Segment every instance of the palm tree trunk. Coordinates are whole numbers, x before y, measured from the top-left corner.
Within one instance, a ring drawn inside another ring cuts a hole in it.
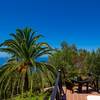
[[[28,91],[29,89],[29,84],[27,72],[26,73],[25,78],[24,87],[25,91]]]

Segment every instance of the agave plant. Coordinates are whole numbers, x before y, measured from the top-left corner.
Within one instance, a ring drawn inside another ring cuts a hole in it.
[[[45,86],[45,84],[46,82],[52,84],[52,80],[51,82],[53,76],[54,68],[50,65],[44,62],[39,62],[36,60],[37,58],[42,56],[46,54],[50,54],[52,49],[51,48],[48,44],[44,42],[40,42],[38,41],[41,36],[42,35],[35,35],[36,32],[33,32],[32,29],[28,28],[24,28],[26,29],[18,29],[16,30],[16,34],[10,34],[10,35],[12,38],[5,41],[0,45],[0,52],[5,52],[9,54],[10,54],[10,56],[8,62],[4,65],[2,67],[0,71],[0,96],[1,98],[10,97],[17,94],[22,94],[23,97],[24,92],[28,91],[28,92],[32,94],[38,90],[37,88],[39,88],[40,92]]]

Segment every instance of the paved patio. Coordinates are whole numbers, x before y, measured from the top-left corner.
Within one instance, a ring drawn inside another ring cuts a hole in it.
[[[66,94],[67,100],[87,100],[87,96],[100,96],[100,93],[94,92],[94,91],[87,93],[86,92],[80,93],[74,92],[73,94],[70,90],[66,90],[64,87],[64,91]],[[95,100],[96,100],[96,99],[95,98]]]
[[[95,95],[100,96],[100,94],[96,93],[98,92],[88,93],[78,93],[74,92],[76,93],[71,93],[71,91],[67,90],[66,94],[67,98],[67,100],[87,100],[87,96],[91,95]]]

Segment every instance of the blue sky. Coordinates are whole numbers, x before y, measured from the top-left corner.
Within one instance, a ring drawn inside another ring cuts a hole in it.
[[[100,1],[98,0],[0,0],[0,43],[5,40],[9,38],[9,33],[14,33],[17,27],[18,28],[23,28],[27,26],[31,28],[39,33],[43,34],[45,38],[42,40],[46,41],[52,46],[56,48],[60,46],[61,41],[65,40],[66,41],[70,44],[76,44],[78,48],[85,48],[89,50],[92,50],[97,48],[100,47]],[[1,52],[0,54],[1,56]]]

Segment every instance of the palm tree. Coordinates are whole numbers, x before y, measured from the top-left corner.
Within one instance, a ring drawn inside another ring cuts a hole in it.
[[[41,38],[41,35],[35,35],[36,32],[33,32],[32,29],[28,28],[24,28],[26,29],[18,29],[16,30],[16,34],[10,34],[10,35],[12,38],[5,41],[0,45],[0,50],[1,52],[5,52],[9,54],[10,54],[10,58],[6,64],[2,66],[0,73],[0,94],[2,98],[7,97],[13,96],[15,94],[22,94],[22,97],[25,91],[29,91],[31,93],[37,91],[36,87],[40,87],[41,88],[40,91],[45,87],[45,83],[48,82],[50,83],[52,78],[54,69],[53,68],[52,66],[46,63],[40,62],[37,61],[37,57],[38,58],[46,54],[46,55],[51,53],[51,48],[47,43],[43,42],[38,42],[39,38]]]

